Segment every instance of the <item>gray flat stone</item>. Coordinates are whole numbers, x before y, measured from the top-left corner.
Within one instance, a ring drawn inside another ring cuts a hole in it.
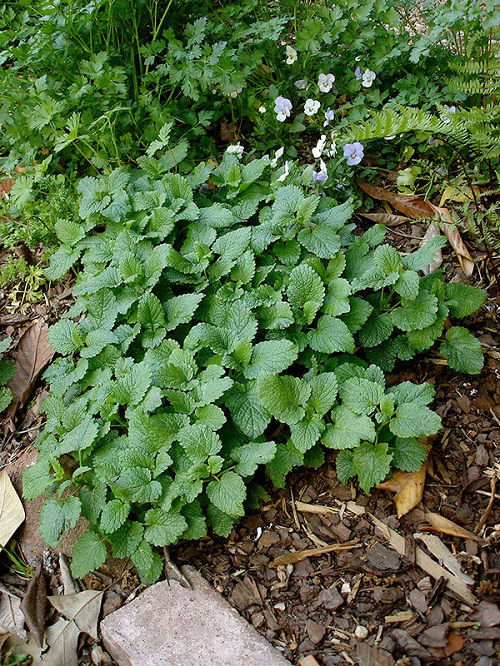
[[[175,581],[157,583],[145,591],[135,600],[105,618],[100,626],[105,649],[122,666],[291,666],[289,662],[231,607],[225,599],[192,567],[183,567],[183,573],[193,586],[193,590],[183,587]]]

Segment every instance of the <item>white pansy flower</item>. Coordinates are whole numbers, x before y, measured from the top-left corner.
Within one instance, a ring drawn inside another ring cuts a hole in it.
[[[296,81],[295,80],[294,84],[297,89],[302,90],[306,88],[307,86],[307,80],[303,79],[300,79]]]
[[[304,113],[309,116],[315,115],[318,111],[320,107],[320,102],[309,98],[310,99],[307,99],[304,105]]]
[[[282,96],[278,96],[275,100],[275,104],[274,109],[278,121],[284,122],[288,116],[289,118],[292,107],[292,104],[290,100]]]
[[[260,114],[261,113],[262,114],[266,112],[266,107],[263,105],[261,105],[258,110]]]
[[[237,144],[235,144],[229,145],[226,150],[227,153],[231,154],[235,154],[239,157],[241,156],[244,151],[244,147],[240,144],[239,140]]]
[[[235,98],[242,92],[243,88],[241,87],[238,88],[230,93],[230,96],[233,98]]]
[[[320,139],[318,141],[316,146],[312,150],[312,154],[315,159],[316,159],[320,158],[322,154],[326,144],[326,135],[321,135]]]
[[[325,120],[323,124],[324,128],[325,127],[329,124],[330,120],[331,122],[334,118],[334,112],[330,107],[325,113]]]
[[[280,182],[283,182],[289,174],[289,162],[287,161],[285,162],[284,173],[281,175],[276,179]]]
[[[278,161],[282,156],[284,152],[284,147],[280,147],[280,148],[276,150],[273,158],[270,162],[271,167],[276,167]]]
[[[318,171],[313,171],[313,175],[312,182],[315,183],[323,183],[327,180],[328,176],[327,168],[325,163],[321,158],[320,163],[320,170]]]
[[[366,88],[367,88],[371,87],[376,77],[376,74],[372,71],[368,69],[366,69],[362,76],[362,86]]]
[[[334,74],[328,73],[329,74],[320,73],[318,79],[318,86],[321,91],[327,93],[332,89],[335,78]]]
[[[286,55],[287,57],[286,62],[289,66],[290,65],[297,61],[298,55],[296,50],[292,47],[288,45],[287,45],[285,51],[286,49]]]

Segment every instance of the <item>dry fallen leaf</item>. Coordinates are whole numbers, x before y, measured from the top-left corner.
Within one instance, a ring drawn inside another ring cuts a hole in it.
[[[103,591],[89,590],[74,594],[55,596],[51,596],[48,598],[52,606],[62,615],[68,620],[74,621],[80,631],[89,635],[96,641],[98,638],[98,620],[102,603]]]
[[[457,652],[461,651],[465,644],[465,638],[453,631],[448,634],[447,641],[447,645],[443,649],[444,657],[448,657]]]
[[[358,214],[376,223],[383,224],[390,227],[397,226],[411,221],[408,217],[404,216],[397,215],[389,213],[369,213],[359,212]]]
[[[46,581],[43,569],[39,562],[34,576],[31,581],[21,605],[21,609],[24,615],[26,623],[34,637],[38,646],[42,648],[44,641],[44,634],[48,607]]]
[[[474,262],[469,252],[462,239],[459,231],[454,223],[449,210],[446,208],[437,207],[430,204],[436,213],[436,215],[442,222],[442,229],[455,253],[462,269],[466,276],[470,277],[474,270]]]
[[[357,182],[360,188],[373,198],[380,200],[388,201],[394,208],[408,217],[415,218],[436,217],[431,204],[420,197],[416,195],[398,195],[384,188],[372,185],[358,180]]]
[[[6,471],[0,472],[0,546],[4,547],[17,529],[23,522],[25,518],[25,512],[22,504],[14,488]]]
[[[72,577],[68,563],[64,554],[60,552],[59,557],[59,565],[64,594],[67,595],[74,594],[78,593],[80,589],[77,584]]]
[[[463,580],[467,584],[471,585],[474,584],[474,580],[469,576],[467,574],[463,573],[457,560],[445,544],[441,540],[438,536],[430,534],[419,533],[415,533],[414,537],[425,543],[430,553],[443,565],[452,573]]]
[[[23,639],[27,636],[24,627],[24,617],[20,606],[21,602],[20,598],[14,595],[6,588],[2,585],[0,599],[0,631],[3,633],[13,634]]]
[[[415,617],[415,613],[410,610],[405,611],[401,611],[396,614],[387,616],[385,618],[385,624],[395,623],[399,623],[404,622],[411,620]]]
[[[422,499],[425,485],[426,468],[428,464],[426,460],[418,472],[411,473],[400,471],[396,471],[388,481],[376,485],[376,488],[389,491],[395,492],[394,502],[396,506],[397,514],[399,519],[417,506]]]
[[[17,637],[13,636],[9,637],[5,645],[5,649],[10,649],[13,653],[31,656],[32,660],[30,666],[40,666],[43,662],[46,666],[50,666],[50,664],[41,661],[42,650],[36,643],[34,637],[30,634],[28,640],[21,640]]]
[[[273,567],[290,564],[293,564],[309,557],[313,557],[336,551],[348,550],[361,547],[358,541],[351,541],[343,544],[335,544],[328,546],[287,553],[284,555],[277,558],[271,562],[268,566]]]
[[[428,467],[428,459],[422,465],[419,471],[411,473],[398,470],[391,477],[388,481],[376,485],[376,488],[389,491],[396,493],[394,500],[396,507],[398,519],[400,518],[417,506],[422,499],[425,485],[426,474]],[[422,442],[428,452],[431,448],[426,442]]]
[[[422,530],[431,531],[436,531],[453,536],[466,539],[470,539],[484,544],[486,541],[475,534],[464,528],[463,528],[445,517],[433,512],[426,512],[425,517],[429,524],[428,526],[425,525],[421,527]]]
[[[338,510],[332,508],[324,505],[319,505],[296,501],[295,504],[298,511],[306,513],[324,514],[325,513],[338,513]]]
[[[47,642],[50,647],[48,651],[44,656],[42,663],[48,666],[78,666],[78,657],[77,650],[80,631],[75,622],[60,618],[56,623],[47,628]]]
[[[434,257],[434,261],[430,264],[426,266],[423,272],[427,275],[436,271],[441,265],[443,261],[443,257],[441,247],[435,253]],[[420,247],[424,246],[430,239],[441,234],[439,228],[436,224],[430,224],[428,227],[420,244]]]
[[[0,182],[0,198],[10,193],[14,184],[14,180],[12,179],[4,179],[4,180]]]
[[[443,578],[450,589],[470,605],[475,605],[477,601],[464,582],[452,574],[429,556],[420,548],[416,548],[415,551],[416,564],[432,577],[437,580]],[[353,502],[348,502],[346,506],[348,510],[358,515],[368,515],[378,529],[384,536],[388,540],[388,544],[394,548],[401,556],[404,556],[406,547],[405,538],[373,515],[366,511],[365,507],[358,505]]]
[[[54,351],[50,346],[48,340],[48,325],[41,320],[37,320],[24,333],[13,356],[16,364],[16,371],[8,385],[12,392],[13,399],[5,415],[6,420],[11,420],[18,408],[23,407],[30,395],[37,377],[54,355]]]

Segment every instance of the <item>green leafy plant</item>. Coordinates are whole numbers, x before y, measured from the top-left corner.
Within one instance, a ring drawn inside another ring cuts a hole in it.
[[[310,167],[274,168],[267,156],[242,165],[235,155],[225,154],[217,168],[203,162],[184,176],[171,171],[186,153],[168,139],[167,128],[139,162],[140,170],[117,169],[100,178],[85,177],[80,183],[80,221],[61,220],[56,230],[61,243],[46,273],[53,280],[73,266],[83,266],[73,292],[77,300],[66,316],[49,328],[49,342],[60,356],[44,374],[52,392],[42,405],[48,418],[43,434],[37,439],[38,459],[24,474],[24,497],[48,496],[41,513],[41,531],[47,543],[55,547],[62,533],[84,516],[90,525],[74,546],[72,572],[79,577],[104,563],[108,543],[115,557],[131,557],[144,581],[156,581],[163,567],[155,547],[204,536],[209,525],[220,535],[228,535],[235,521],[265,493],[259,484],[264,466],[274,486],[283,487],[286,475],[297,465],[321,466],[325,449],[338,450],[337,471],[342,482],[356,476],[365,492],[387,476],[392,466],[411,471],[419,469],[427,453],[420,439],[438,432],[441,418],[427,406],[435,395],[431,384],[386,386],[384,373],[400,359],[407,360],[441,340],[439,350],[454,370],[479,373],[483,362],[480,344],[465,327],[449,326],[448,317],[465,318],[484,303],[485,292],[465,285],[445,283],[441,273],[420,277],[442,243],[439,237],[406,257],[384,242],[384,227],[377,225],[361,235],[355,235],[350,200],[339,205],[316,192]]]
[[[14,375],[15,369],[15,365],[13,361],[3,358],[4,353],[8,350],[12,341],[11,337],[6,337],[0,341],[0,414],[8,407],[12,400],[12,392],[6,385]]]

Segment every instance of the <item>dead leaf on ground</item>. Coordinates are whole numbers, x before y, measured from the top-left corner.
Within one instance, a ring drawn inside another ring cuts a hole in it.
[[[64,554],[60,552],[59,557],[59,565],[61,576],[61,580],[63,585],[64,595],[77,594],[80,590],[77,583],[73,579],[67,560]]]
[[[29,398],[35,382],[42,370],[55,354],[48,341],[48,325],[41,320],[37,320],[24,333],[13,356],[16,364],[16,371],[8,385],[12,392],[13,399],[5,415],[6,420],[11,420],[18,408],[22,408]]]
[[[452,574],[429,556],[420,548],[415,548],[415,554],[416,564],[433,578],[437,580],[443,578],[450,589],[470,605],[475,605],[477,601],[464,582]],[[366,511],[365,507],[358,505],[353,502],[347,502],[347,509],[358,515],[368,515],[378,529],[388,541],[391,546],[403,557],[405,553],[405,538],[373,515]]]
[[[415,539],[422,541],[427,547],[429,552],[452,573],[463,580],[467,584],[471,585],[474,584],[474,580],[469,576],[467,574],[463,573],[457,560],[445,544],[441,540],[438,536],[432,534],[418,533],[414,534]]]
[[[444,657],[448,657],[462,650],[466,642],[464,637],[452,631],[449,634],[447,638],[447,645],[443,649]]]
[[[295,505],[298,511],[306,513],[320,514],[331,513],[338,513],[338,510],[332,508],[324,505],[320,505],[307,503],[299,501],[295,501]]]
[[[75,622],[60,618],[56,623],[47,628],[47,642],[50,647],[43,659],[42,663],[48,666],[78,666],[78,657],[77,650],[80,631]]]
[[[21,609],[24,614],[25,620],[39,647],[42,647],[44,642],[44,634],[48,607],[47,590],[44,572],[41,563],[39,563],[34,576],[31,581],[21,605]]]
[[[415,613],[410,610],[405,611],[401,611],[397,614],[391,615],[385,617],[385,622],[386,624],[407,622],[415,617]]]
[[[52,606],[62,615],[68,620],[74,621],[80,631],[89,635],[96,641],[98,638],[98,623],[103,595],[103,591],[95,590],[86,590],[76,594],[56,596],[51,596],[48,598]]]
[[[357,180],[359,187],[370,196],[375,199],[387,201],[397,210],[406,216],[415,219],[428,217],[433,218],[435,215],[433,208],[429,202],[416,195],[398,195],[382,187],[376,186]]]
[[[32,656],[32,661],[30,666],[39,666],[43,663],[46,666],[53,666],[46,662],[42,662],[41,657],[42,653],[42,649],[37,645],[33,635],[30,634],[28,639],[23,641],[13,635],[9,637],[5,644],[5,648],[12,650],[13,653]],[[62,663],[60,666],[64,666]]]
[[[434,253],[434,261],[428,265],[424,268],[423,272],[427,275],[436,271],[442,264],[443,260],[442,249],[440,248]],[[441,234],[439,228],[436,224],[430,224],[428,227],[420,244],[420,247],[424,246],[430,239]]]
[[[277,558],[271,562],[268,566],[273,567],[277,567],[283,565],[293,564],[309,557],[313,557],[332,552],[352,549],[361,547],[358,541],[351,541],[343,544],[334,544],[329,546],[302,550],[302,551],[291,552]]]
[[[396,493],[394,500],[396,507],[398,519],[405,515],[419,504],[423,496],[428,465],[427,459],[422,465],[419,471],[411,473],[397,470],[388,481],[376,485],[376,488]],[[428,452],[431,448],[427,443],[423,443]]]
[[[424,525],[420,528],[425,531],[436,531],[460,538],[469,539],[476,541],[483,544],[487,542],[475,534],[464,528],[463,528],[445,517],[433,512],[427,512],[424,518],[428,521],[429,525]]]
[[[368,219],[376,223],[383,224],[390,227],[397,226],[411,221],[408,217],[404,216],[397,215],[389,213],[369,213],[359,212],[358,214],[363,217]]]
[[[19,497],[11,482],[7,473],[4,469],[0,474],[0,546],[4,547],[8,542],[17,529],[23,522],[25,518],[25,512],[23,506]]]
[[[470,277],[474,270],[474,262],[468,250],[463,241],[459,231],[452,219],[450,211],[446,208],[437,207],[430,203],[437,216],[442,222],[442,229],[455,253],[462,269],[465,275]]]
[[[24,627],[24,616],[21,609],[21,599],[12,593],[2,585],[0,599],[0,632],[13,634],[23,639],[27,636]]]

